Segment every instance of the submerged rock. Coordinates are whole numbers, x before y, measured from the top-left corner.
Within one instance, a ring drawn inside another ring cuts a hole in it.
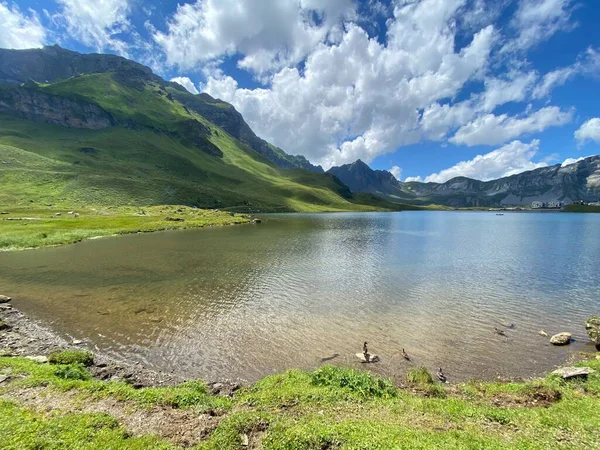
[[[597,347],[600,346],[600,316],[591,316],[586,320],[585,327],[587,332],[589,336],[592,341]]]
[[[572,334],[567,332],[563,332],[555,335],[550,338],[550,343],[554,345],[560,346],[561,345],[566,345],[570,343],[572,336]]]
[[[6,296],[4,295],[0,295],[0,303],[7,303],[11,301],[12,300],[11,297]]]
[[[541,330],[537,333],[541,336],[547,337],[549,335],[543,330]]]

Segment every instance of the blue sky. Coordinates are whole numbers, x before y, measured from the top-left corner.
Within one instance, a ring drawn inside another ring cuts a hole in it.
[[[239,0],[144,1],[138,0],[0,0],[0,47],[25,48],[54,44],[82,52],[103,52],[119,54],[144,63],[166,79],[175,79],[193,92],[207,92],[234,104],[258,134],[290,153],[301,154],[325,168],[362,159],[374,168],[390,170],[399,178],[443,181],[458,175],[489,179],[600,153],[600,111],[597,105],[600,83],[600,2],[587,0]]]

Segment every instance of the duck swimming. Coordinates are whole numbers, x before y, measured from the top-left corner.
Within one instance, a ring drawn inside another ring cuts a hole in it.
[[[406,352],[404,348],[402,348],[402,352],[401,350],[402,355],[405,360],[410,361],[410,357]]]

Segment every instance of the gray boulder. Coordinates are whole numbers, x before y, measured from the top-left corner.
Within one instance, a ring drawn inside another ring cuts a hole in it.
[[[12,300],[11,297],[6,296],[4,295],[0,295],[0,303],[7,303],[11,301]]]
[[[560,346],[561,345],[566,345],[570,343],[572,337],[571,333],[566,332],[562,332],[551,337],[550,339],[550,343],[554,345]]]

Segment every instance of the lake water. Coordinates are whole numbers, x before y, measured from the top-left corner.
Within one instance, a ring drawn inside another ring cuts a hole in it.
[[[368,341],[370,350],[382,356],[381,363],[369,365],[373,371],[398,378],[413,364],[444,368],[451,381],[493,377],[497,375],[524,376],[540,374],[565,361],[574,350],[593,350],[582,324],[589,315],[600,313],[600,215],[545,213],[508,213],[503,216],[485,212],[403,212],[271,215],[259,225],[133,235],[88,241],[70,246],[0,254],[0,293],[16,297],[15,305],[33,317],[49,322],[61,334],[89,341],[90,345],[118,357],[127,357],[157,368],[209,380],[228,378],[252,381],[262,376],[292,368],[317,368],[323,358],[339,354],[328,363],[362,367],[353,353],[361,351],[363,341]],[[569,347],[555,348],[537,333],[541,328],[550,333],[571,331],[576,341]],[[398,353],[405,347],[414,362],[406,362]],[[512,323],[503,338],[492,331]]]

